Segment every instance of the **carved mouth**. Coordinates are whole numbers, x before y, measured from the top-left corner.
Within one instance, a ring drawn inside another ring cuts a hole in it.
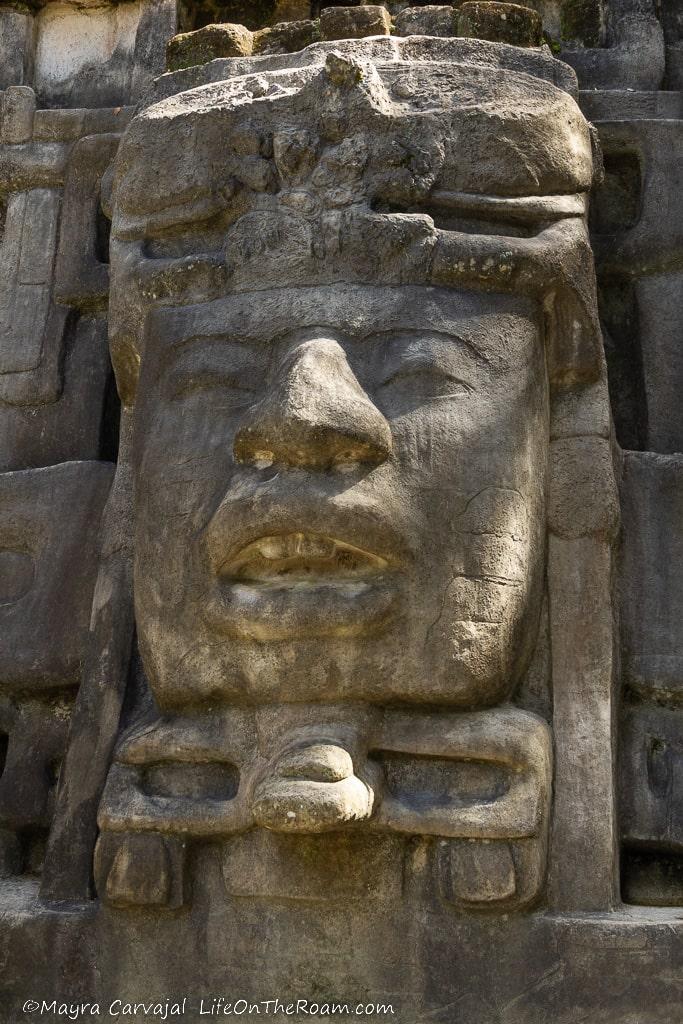
[[[299,584],[341,581],[364,580],[381,574],[389,568],[388,559],[328,536],[305,532],[298,532],[262,537],[247,545],[220,567],[219,576],[237,581],[271,584]]]
[[[394,615],[399,593],[387,558],[326,535],[298,531],[263,536],[249,543],[227,558],[217,569],[220,585],[205,613],[211,625],[222,632],[262,642],[321,637],[339,638],[368,635],[384,628]]]

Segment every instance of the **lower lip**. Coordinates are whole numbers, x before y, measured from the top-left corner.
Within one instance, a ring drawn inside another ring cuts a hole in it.
[[[273,642],[325,637],[338,638],[369,636],[380,632],[393,617],[398,597],[396,587],[383,576],[369,580],[358,579],[343,581],[308,580],[304,582],[274,582],[270,583],[240,582],[223,583],[206,612],[211,626],[238,638],[261,642]]]

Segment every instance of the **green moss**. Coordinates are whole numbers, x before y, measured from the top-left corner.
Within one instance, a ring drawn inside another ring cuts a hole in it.
[[[553,54],[557,54],[561,53],[562,47],[561,42],[553,37],[545,30],[543,33],[543,41],[549,48]]]

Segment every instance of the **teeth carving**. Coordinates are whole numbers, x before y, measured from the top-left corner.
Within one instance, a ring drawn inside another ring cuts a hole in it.
[[[245,547],[221,568],[221,575],[243,580],[289,580],[293,582],[322,577],[346,578],[364,577],[384,571],[388,566],[387,559],[326,536],[301,532],[263,537]]]
[[[264,558],[271,560],[278,560],[296,557],[305,558],[333,558],[337,548],[336,542],[330,538],[299,533],[263,538],[253,545]]]

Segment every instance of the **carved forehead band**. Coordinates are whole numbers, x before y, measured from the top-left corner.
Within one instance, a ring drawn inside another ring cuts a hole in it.
[[[545,304],[552,379],[596,379],[601,361],[592,261],[585,225],[585,198],[593,178],[592,133],[571,96],[548,82],[525,73],[455,63],[378,65],[353,61],[332,52],[323,66],[246,76],[192,90],[159,103],[136,117],[122,143],[115,171],[112,235],[112,353],[124,402],[132,402],[141,352],[144,312],[152,303],[196,303],[233,293],[339,282],[393,285],[419,284],[528,295]]]

